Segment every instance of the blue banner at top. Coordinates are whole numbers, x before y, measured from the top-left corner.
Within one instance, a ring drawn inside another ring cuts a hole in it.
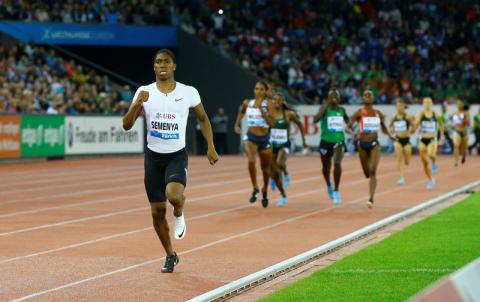
[[[176,28],[163,26],[138,26],[116,25],[95,25],[73,24],[49,23],[15,22],[8,22],[2,21],[0,24],[0,31],[16,38],[24,42],[32,41],[36,44],[80,45],[128,46],[143,47],[177,47],[177,35]]]

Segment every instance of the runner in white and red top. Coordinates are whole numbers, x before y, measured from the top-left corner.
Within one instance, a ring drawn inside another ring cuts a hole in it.
[[[378,141],[378,132],[381,130],[391,138],[394,142],[397,139],[391,135],[385,124],[385,117],[383,113],[373,108],[374,96],[372,90],[364,90],[363,97],[364,106],[355,112],[349,121],[346,130],[350,133],[354,132],[351,128],[356,121],[359,127],[358,141],[359,139],[358,150],[361,164],[365,177],[370,179],[369,188],[370,197],[367,203],[368,208],[373,207],[374,202],[374,198],[377,182],[376,172],[380,157],[380,145]]]

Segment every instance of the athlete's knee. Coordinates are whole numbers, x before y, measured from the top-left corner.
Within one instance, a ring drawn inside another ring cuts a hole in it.
[[[166,215],[166,211],[167,211],[165,202],[161,202],[163,203],[158,203],[152,204],[151,208],[151,212],[153,219],[159,221],[157,220],[165,219]]]
[[[171,203],[176,204],[180,203],[182,202],[184,198],[183,193],[172,190],[170,190],[167,188],[166,194],[167,198]]]
[[[342,170],[341,163],[342,162],[335,162],[334,165],[334,170],[336,171],[340,171]]]
[[[370,176],[371,177],[375,177],[376,175],[376,168],[372,167],[369,167],[368,172],[368,173]]]

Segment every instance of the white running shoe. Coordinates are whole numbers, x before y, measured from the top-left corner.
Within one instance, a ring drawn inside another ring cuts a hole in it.
[[[174,238],[178,240],[182,240],[185,236],[186,232],[186,225],[183,213],[182,214],[180,217],[176,217],[174,214],[173,220]]]

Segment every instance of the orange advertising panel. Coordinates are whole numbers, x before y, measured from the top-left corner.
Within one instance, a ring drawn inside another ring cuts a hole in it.
[[[20,116],[8,115],[0,115],[0,158],[5,158],[20,157],[20,133],[21,135],[20,123],[21,119]]]

